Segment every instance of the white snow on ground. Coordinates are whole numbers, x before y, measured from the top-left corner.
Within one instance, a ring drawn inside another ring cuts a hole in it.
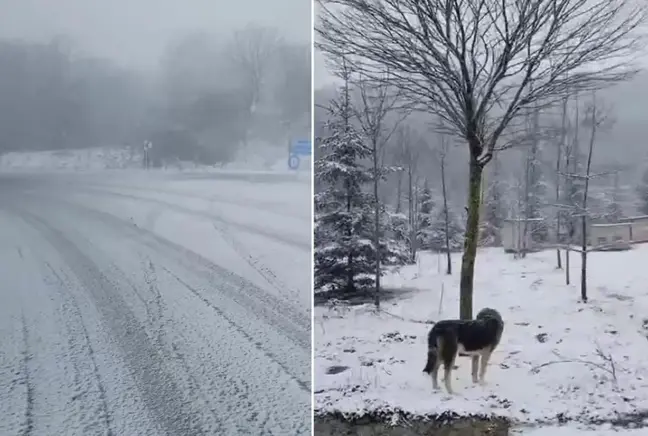
[[[73,190],[70,198],[96,209],[116,214],[137,226],[151,231],[200,254],[249,280],[304,310],[311,306],[311,270],[310,240],[303,237],[311,233],[310,204],[310,184],[300,183],[263,184],[224,180],[180,180],[161,177],[124,177],[105,179],[98,183],[89,176],[86,184]],[[72,183],[79,183],[76,177]]]
[[[75,150],[62,150],[27,152],[12,152],[0,155],[0,170],[18,170],[79,171],[113,169],[142,169],[142,157],[141,150],[127,147],[101,147]],[[187,162],[180,162],[176,165],[171,165],[161,171],[169,172],[186,171],[198,172],[223,171],[255,171],[297,173],[302,174],[310,172],[311,160],[307,157],[302,157],[298,171],[288,169],[288,156],[286,148],[262,144],[252,144],[246,152],[233,162],[223,166],[214,167],[197,165]]]
[[[17,169],[36,169],[59,170],[82,170],[136,167],[141,167],[141,160],[127,148],[121,147],[119,148],[93,148],[78,150],[61,150],[30,152],[12,152],[0,155],[0,169],[4,170]]]
[[[33,434],[83,436],[116,435],[309,434],[310,430],[310,185],[302,180],[261,173],[252,177],[220,173],[203,174],[126,170],[111,171],[51,172],[47,166],[41,171],[0,171],[0,405],[0,435]]]
[[[606,419],[648,408],[648,342],[643,320],[648,317],[648,271],[645,267],[648,247],[637,246],[630,252],[591,253],[589,259],[589,304],[579,303],[579,260],[572,254],[572,286],[565,285],[564,272],[555,269],[555,252],[540,252],[517,261],[500,249],[484,249],[479,252],[476,267],[474,294],[474,313],[486,306],[500,310],[506,324],[501,344],[493,355],[487,376],[488,386],[472,386],[469,359],[459,357],[453,385],[456,395],[433,391],[429,377],[422,372],[426,358],[426,337],[430,326],[420,322],[458,317],[458,294],[460,255],[453,258],[454,274],[448,277],[442,273],[444,258],[422,252],[418,265],[405,267],[383,278],[383,287],[403,290],[402,297],[383,303],[383,312],[376,314],[371,305],[339,308],[319,307],[315,308],[315,408],[321,412],[337,410],[346,413],[362,413],[372,410],[401,410],[418,415],[433,415],[443,412],[495,414],[526,422],[549,421],[558,418],[583,421],[597,418]],[[327,374],[327,369],[334,365],[349,366],[348,370],[335,374]]]

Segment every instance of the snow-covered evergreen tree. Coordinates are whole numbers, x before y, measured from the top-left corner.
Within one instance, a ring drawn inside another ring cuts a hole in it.
[[[435,220],[438,218],[435,214],[436,203],[433,197],[433,194],[426,179],[423,187],[418,198],[419,202],[417,210],[417,217],[416,221],[417,227],[416,232],[417,236],[418,248],[422,250],[427,250],[431,249],[431,238],[433,237]]]
[[[373,243],[374,221],[374,199],[367,189],[367,184],[373,180],[373,170],[363,165],[363,160],[370,156],[371,150],[365,143],[361,135],[351,122],[353,114],[348,89],[344,87],[338,100],[333,101],[329,110],[329,120],[326,125],[327,135],[320,139],[321,157],[315,161],[315,176],[319,191],[315,197],[315,290],[336,290],[348,295],[367,290],[374,286],[376,274],[375,268],[376,250]],[[381,264],[386,265],[400,264],[404,263],[402,244],[383,230],[379,236]],[[386,219],[385,208],[380,206],[381,221]]]
[[[445,212],[443,207],[438,207],[435,211],[434,220],[428,236],[429,238],[430,249],[436,251],[446,251],[446,239]],[[458,251],[463,248],[464,240],[464,230],[463,221],[459,215],[450,207],[448,209],[448,239],[451,251]]]
[[[352,111],[348,88],[344,87],[338,100],[332,102],[329,112],[329,120],[326,125],[327,136],[322,138],[320,144],[322,155],[315,163],[315,176],[321,190],[315,197],[316,226],[318,230],[316,234],[314,258],[315,268],[315,290],[336,290],[350,294],[373,285],[374,251],[370,238],[372,225],[372,197],[363,190],[363,186],[372,180],[372,171],[361,164],[361,160],[369,156],[370,150],[364,143],[360,134],[351,123]]]
[[[385,221],[382,226],[385,230],[384,240],[388,242],[384,248],[387,250],[386,265],[401,265],[415,262],[411,257],[411,243],[410,238],[411,232],[409,226],[409,220],[406,214],[388,211],[384,213]]]

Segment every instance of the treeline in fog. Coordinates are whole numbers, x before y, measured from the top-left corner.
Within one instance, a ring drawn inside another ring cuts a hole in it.
[[[276,29],[251,25],[225,36],[198,32],[179,36],[172,40],[159,60],[159,68],[153,71],[136,71],[76,49],[75,41],[62,37],[45,42],[30,42],[22,40],[0,40],[0,152],[72,149],[96,147],[131,147],[138,152],[145,140],[153,142],[152,162],[157,166],[180,160],[210,164],[227,163],[252,147],[285,147],[290,137],[308,135],[310,128],[310,45],[287,42]]]

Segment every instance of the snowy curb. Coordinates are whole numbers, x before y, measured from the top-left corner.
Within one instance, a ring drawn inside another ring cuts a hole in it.
[[[551,429],[573,426],[582,430],[608,430],[614,432],[648,428],[648,410],[631,414],[619,414],[608,419],[602,418],[580,419],[561,414],[557,415],[553,420],[541,420],[533,422],[521,422],[511,418],[494,414],[466,413],[462,414],[451,411],[446,411],[436,414],[418,415],[399,409],[375,409],[364,412],[346,412],[320,408],[314,409],[315,435],[325,436],[343,434],[357,434],[412,436],[427,434],[461,436],[471,436],[475,434],[498,435],[508,435],[509,431],[516,430],[522,432],[538,429]],[[359,433],[359,428],[365,431]]]

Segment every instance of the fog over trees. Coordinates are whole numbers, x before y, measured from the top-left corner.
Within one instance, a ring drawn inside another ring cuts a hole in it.
[[[130,147],[138,151],[146,140],[155,143],[154,163],[158,165],[180,159],[209,164],[226,163],[245,153],[255,153],[259,147],[285,149],[289,138],[308,136],[310,129],[310,23],[290,20],[291,11],[297,16],[306,16],[306,9],[295,11],[294,1],[286,0],[284,12],[241,8],[237,11],[228,6],[228,22],[217,18],[218,2],[192,12],[191,5],[175,1],[126,3],[113,1],[110,11],[90,7],[76,0],[66,0],[53,5],[42,1],[40,7],[26,8],[23,3],[11,0],[3,3],[0,37],[0,152],[72,149],[102,147]]]

